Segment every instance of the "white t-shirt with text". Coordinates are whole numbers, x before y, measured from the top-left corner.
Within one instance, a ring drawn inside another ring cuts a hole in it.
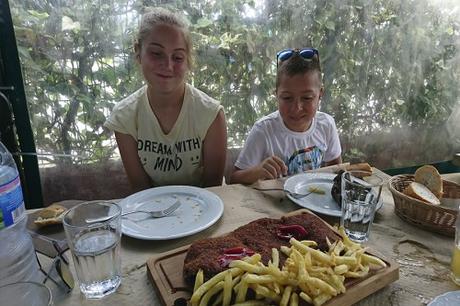
[[[283,160],[288,168],[288,175],[319,168],[323,162],[327,162],[337,158],[341,155],[341,149],[340,142],[336,126],[333,117],[325,113],[318,111],[315,116],[309,129],[304,132],[294,132],[286,127],[278,110],[257,121],[252,128],[248,136],[244,146],[235,164],[238,169],[246,169],[258,165],[266,158],[272,156],[277,156]]]
[[[202,161],[203,155],[203,142],[210,126],[222,108],[220,103],[187,83],[185,90],[183,105],[175,124],[168,134],[163,133],[160,125],[148,101],[146,85],[117,104],[104,125],[111,130],[130,135],[138,142],[138,155],[144,168],[152,179],[155,185],[169,185],[173,184],[194,185],[201,186],[203,167]]]

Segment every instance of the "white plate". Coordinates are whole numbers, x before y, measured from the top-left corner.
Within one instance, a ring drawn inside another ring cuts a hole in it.
[[[449,306],[460,305],[460,291],[451,291],[453,292],[448,292],[438,296],[431,301],[427,306]]]
[[[287,193],[287,196],[295,203],[312,211],[326,215],[340,217],[341,215],[341,209],[332,197],[331,192],[334,178],[337,174],[329,173],[302,173],[293,176],[287,179],[283,188],[289,191],[303,194],[308,193],[310,187],[316,187],[324,191],[324,194],[313,193],[303,198],[297,199],[294,198]],[[377,205],[377,210],[381,208],[383,204],[382,198],[381,196],[379,202]]]
[[[140,213],[127,215],[122,220],[122,233],[131,237],[148,240],[165,240],[183,237],[197,233],[211,226],[222,216],[224,208],[222,200],[218,196],[211,192],[204,189],[190,186],[165,186],[144,190],[127,197],[119,202],[123,213],[138,210],[159,210],[167,208],[173,204],[178,200],[181,202],[181,206],[169,216],[161,218],[147,218],[148,215]]]

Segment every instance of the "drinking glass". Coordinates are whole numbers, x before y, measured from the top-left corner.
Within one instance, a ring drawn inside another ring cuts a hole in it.
[[[0,287],[0,291],[1,303],[3,305],[16,306],[53,306],[52,295],[50,289],[41,283],[28,281],[30,282],[17,282],[4,285]]]
[[[115,203],[107,201],[91,201],[77,205],[65,213],[63,220],[64,227],[69,246],[71,251],[80,289],[87,299],[98,299],[108,295],[116,291],[121,282],[121,261],[120,250],[121,228],[121,208]],[[102,220],[98,222],[89,222],[87,221],[96,218]]]
[[[342,174],[341,190],[342,198],[342,203],[341,226],[343,226],[346,233],[349,238],[354,241],[360,243],[367,241],[369,237],[370,228],[374,218],[376,208],[381,196],[382,187],[384,182],[383,178],[373,173],[362,171],[347,171]]]
[[[457,217],[455,226],[456,230],[455,235],[455,242],[454,249],[452,254],[451,267],[451,278],[454,283],[459,286],[460,286],[460,209],[458,205],[457,204],[457,209],[459,209],[457,213]]]

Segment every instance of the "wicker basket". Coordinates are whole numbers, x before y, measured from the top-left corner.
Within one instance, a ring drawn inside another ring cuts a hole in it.
[[[447,208],[440,206],[431,205],[403,194],[403,190],[414,180],[414,175],[398,175],[391,178],[389,182],[389,187],[394,199],[395,207],[395,212],[399,217],[408,222],[428,230],[449,236],[455,236],[455,224],[457,216],[457,210]],[[443,180],[443,198],[449,198],[460,199],[460,185],[452,182]]]

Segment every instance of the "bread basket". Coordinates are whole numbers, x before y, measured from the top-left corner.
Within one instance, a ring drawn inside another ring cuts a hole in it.
[[[414,175],[396,175],[391,178],[389,182],[389,187],[394,199],[395,209],[395,213],[402,219],[410,223],[428,230],[448,236],[455,236],[455,224],[457,216],[457,210],[452,209],[441,206],[432,205],[408,196],[403,193],[403,191],[414,179]],[[460,199],[460,185],[449,181],[443,180],[443,198],[447,198]]]

